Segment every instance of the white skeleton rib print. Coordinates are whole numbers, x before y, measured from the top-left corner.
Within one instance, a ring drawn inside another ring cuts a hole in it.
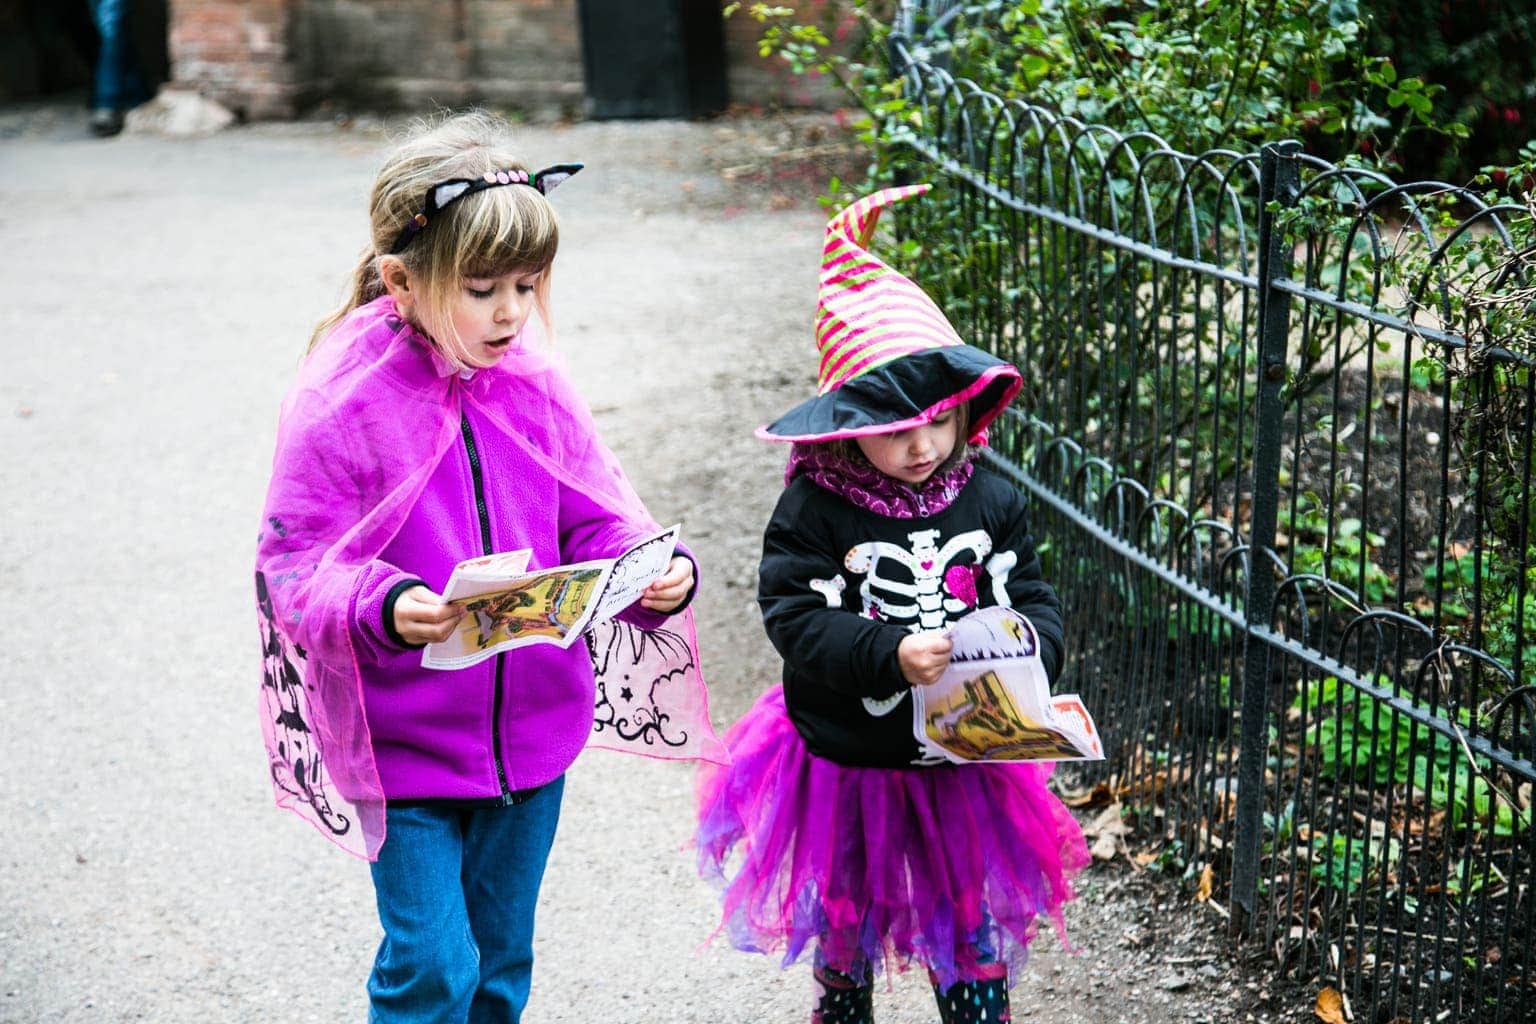
[[[810,588],[822,596],[830,608],[839,608],[842,604],[842,595],[846,587],[846,582],[841,574],[836,574],[829,580],[814,578],[809,581]]]
[[[859,588],[864,614],[908,628],[912,632],[944,629],[952,616],[967,612],[971,604],[945,591],[945,574],[952,561],[964,552],[972,552],[991,578],[995,601],[1007,605],[1006,578],[1018,560],[1015,552],[1002,552],[988,560],[993,544],[985,529],[962,532],[939,546],[940,531],[931,529],[911,532],[907,536],[912,545],[910,551],[887,541],[869,541],[854,546],[844,557],[845,569],[865,577]],[[889,560],[909,570],[912,583],[889,578],[881,572],[881,560]]]

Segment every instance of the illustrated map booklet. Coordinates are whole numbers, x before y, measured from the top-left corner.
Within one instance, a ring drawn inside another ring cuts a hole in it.
[[[952,643],[949,667],[935,684],[913,688],[914,734],[925,754],[953,762],[1103,760],[1102,746],[1095,724],[1077,695],[1052,696],[1039,651],[1038,635],[1027,617],[1009,607],[991,607],[974,611],[952,624],[947,631]]]
[[[510,551],[467,560],[456,565],[444,590],[443,601],[464,604],[467,613],[450,639],[426,645],[421,663],[428,668],[451,669],[463,668],[506,650],[533,643],[549,643],[568,648],[592,625],[611,619],[641,596],[648,585],[665,572],[674,553],[681,526],[675,525],[632,545],[617,557],[527,571],[529,550]]]

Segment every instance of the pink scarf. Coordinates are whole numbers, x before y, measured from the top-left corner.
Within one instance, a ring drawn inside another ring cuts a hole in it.
[[[805,475],[822,488],[838,495],[856,506],[886,517],[908,519],[937,514],[950,505],[968,482],[974,470],[976,446],[969,446],[955,464],[932,475],[916,489],[882,473],[866,460],[841,458],[828,443],[793,443],[785,475],[786,485],[799,475]]]

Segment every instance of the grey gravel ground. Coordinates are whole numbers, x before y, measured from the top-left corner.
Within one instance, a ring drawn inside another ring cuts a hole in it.
[[[0,738],[10,766],[0,778],[0,1022],[363,1021],[363,981],[379,934],[366,869],[272,806],[257,723],[257,651],[249,572],[278,404],[312,324],[330,308],[365,233],[364,198],[382,148],[377,124],[305,124],[239,129],[204,139],[88,138],[73,107],[0,108],[0,580]],[[759,531],[778,489],[783,453],[751,439],[751,428],[810,392],[814,374],[808,329],[824,213],[813,202],[826,177],[794,154],[837,152],[824,120],[738,118],[715,122],[542,125],[523,132],[530,161],[585,160],[590,168],[556,193],[565,226],[554,300],[561,343],[606,435],[661,520],[680,519],[707,572],[697,606],[717,725],[739,716],[776,672],[751,599]],[[794,1021],[806,1019],[809,973],[704,943],[715,923],[715,902],[688,855],[692,774],[688,766],[595,752],[574,766],[541,910],[532,1021]],[[1080,1022],[1237,1020],[1255,1004],[1195,905],[1119,865],[1091,870],[1069,915],[1078,957],[1045,936],[1015,997],[1015,1019]],[[883,1021],[933,1020],[926,982],[908,975],[876,994]]]

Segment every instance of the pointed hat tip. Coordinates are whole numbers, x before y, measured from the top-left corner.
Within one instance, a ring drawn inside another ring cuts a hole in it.
[[[833,216],[827,227],[827,234],[841,234],[864,250],[868,248],[882,209],[899,201],[927,193],[933,187],[931,183],[914,184],[883,189],[860,198]]]

